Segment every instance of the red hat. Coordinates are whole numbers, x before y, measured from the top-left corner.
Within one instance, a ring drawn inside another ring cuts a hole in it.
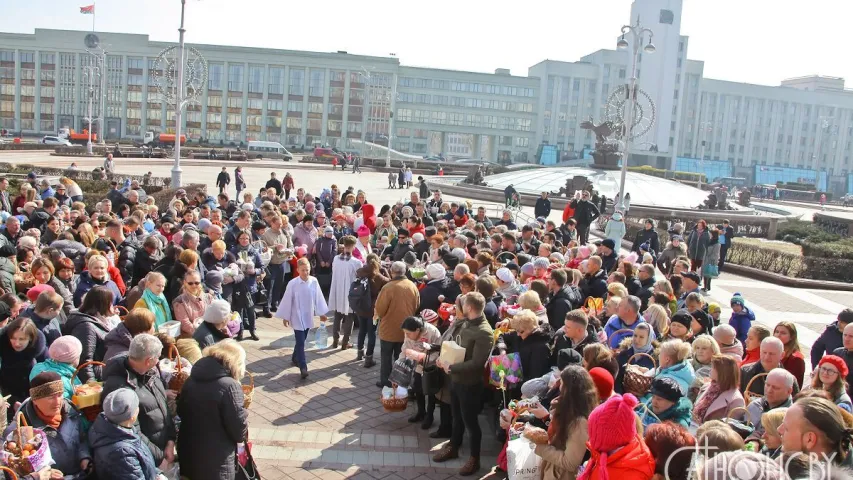
[[[834,355],[827,355],[822,358],[819,362],[818,367],[822,366],[823,364],[828,363],[836,367],[839,372],[841,379],[846,379],[849,372],[849,370],[845,362],[841,357]]]
[[[599,399],[602,402],[608,399],[612,395],[614,388],[614,379],[608,371],[600,367],[594,367],[589,372],[598,393]]]
[[[55,292],[55,289],[51,286],[47,284],[39,284],[29,289],[26,294],[30,302],[35,302],[38,297],[42,292],[46,291]]]
[[[590,450],[600,453],[612,451],[629,444],[637,435],[634,409],[638,406],[638,401],[633,394],[617,395],[611,397],[592,411],[588,419],[589,437],[588,446]]]

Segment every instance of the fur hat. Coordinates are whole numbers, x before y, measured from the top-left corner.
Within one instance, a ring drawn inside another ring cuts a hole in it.
[[[660,397],[671,402],[677,402],[680,398],[684,397],[684,393],[677,381],[670,377],[666,377],[662,376],[655,379],[652,383],[650,392],[652,395]]]

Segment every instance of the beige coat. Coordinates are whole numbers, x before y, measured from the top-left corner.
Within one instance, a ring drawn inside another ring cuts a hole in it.
[[[419,307],[420,299],[418,290],[414,283],[404,277],[394,279],[385,285],[380,292],[375,305],[375,318],[379,320],[378,332],[380,340],[389,342],[404,343],[404,334],[401,327],[403,320],[407,317],[415,315]]]
[[[561,451],[550,445],[537,445],[534,452],[542,458],[541,469],[543,480],[575,480],[577,472],[583,461],[586,451],[586,445],[588,438],[587,419],[581,418],[575,424],[569,434],[565,449]]]

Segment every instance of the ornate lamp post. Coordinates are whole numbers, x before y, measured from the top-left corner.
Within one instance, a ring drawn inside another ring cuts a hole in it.
[[[624,210],[625,187],[627,168],[631,139],[640,136],[633,131],[636,125],[635,118],[635,105],[637,101],[637,65],[639,61],[640,47],[646,34],[648,34],[648,42],[643,49],[646,53],[654,53],[656,49],[652,42],[653,34],[652,30],[642,27],[638,18],[636,24],[622,26],[622,35],[617,44],[618,50],[624,50],[629,47],[629,43],[625,38],[625,34],[630,35],[632,40],[631,45],[633,50],[631,60],[631,78],[626,94],[626,102],[624,110],[624,148],[622,159],[620,186],[620,204],[614,208]]]
[[[155,71],[163,71],[154,77],[156,87],[167,103],[175,106],[175,135],[174,150],[175,156],[174,165],[172,170],[171,183],[172,187],[180,187],[182,183],[182,171],[180,165],[182,111],[191,103],[197,102],[207,82],[208,72],[207,60],[193,47],[186,47],[184,41],[184,21],[186,0],[181,0],[181,21],[179,29],[179,45],[170,47],[162,51],[155,60]]]
[[[94,119],[93,106],[95,87],[95,81],[99,81],[101,74],[100,68],[98,66],[90,65],[85,67],[82,75],[83,77],[83,81],[88,84],[88,116],[82,120],[88,122],[88,130],[87,153],[89,156],[93,155],[92,132],[92,124],[100,119]]]
[[[702,174],[704,174],[704,159],[706,144],[707,144],[706,140],[707,134],[712,128],[711,122],[702,122],[700,125],[700,129],[702,133],[701,146],[699,162],[700,168],[700,176],[698,182],[698,187],[701,191],[702,187]]]

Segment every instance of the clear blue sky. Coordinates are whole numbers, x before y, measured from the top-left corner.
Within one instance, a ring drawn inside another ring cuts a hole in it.
[[[600,48],[613,48],[620,27],[629,20],[631,0],[530,0],[523,2],[472,0],[432,0],[428,2],[377,0],[362,1],[342,0],[307,1],[277,0],[187,0],[187,41],[193,43],[225,44],[316,51],[336,51],[383,56],[393,52],[407,65],[489,72],[497,68],[510,68],[513,74],[526,75],[528,67],[544,59],[573,61]],[[705,77],[777,86],[782,78],[814,74],[845,77],[853,88],[853,65],[849,52],[851,33],[846,24],[853,16],[853,2],[841,0],[812,0],[805,2],[786,0],[686,0],[681,33],[690,36],[689,58],[705,61]],[[96,29],[102,31],[148,34],[152,40],[177,41],[180,0],[98,0],[97,5]],[[92,17],[79,14],[79,7],[90,4],[91,0],[0,0],[0,31],[30,33],[36,28],[91,30]]]

